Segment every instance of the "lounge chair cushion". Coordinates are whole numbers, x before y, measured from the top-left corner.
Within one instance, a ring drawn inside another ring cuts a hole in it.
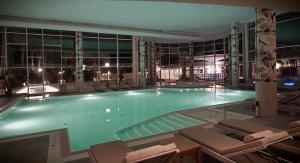
[[[127,146],[123,141],[117,140],[119,141],[115,141],[101,144],[91,146],[89,153],[90,153],[92,159],[97,163],[122,163],[126,154],[132,151],[132,149]]]
[[[203,128],[200,126],[194,126],[196,127],[192,127],[180,130],[179,133],[184,136],[198,143],[203,146],[204,146],[220,154],[224,155],[229,154],[240,151],[253,148],[258,147],[264,144],[265,142],[260,140],[254,141],[250,143],[246,143],[246,144],[241,141],[238,140],[219,133],[214,132]]]
[[[268,135],[275,133],[269,130],[265,130],[263,131],[262,131],[255,133],[247,135],[244,137],[243,142],[247,143],[263,138]]]
[[[288,124],[288,127],[289,129],[294,128],[300,127],[300,120],[296,121],[294,121]]]
[[[175,144],[176,143],[171,143],[173,144],[163,145],[157,145],[150,147],[142,149],[127,153],[125,157],[125,162],[134,162],[139,160],[143,160],[143,159],[152,157],[153,156],[159,155],[159,154],[174,150],[177,148]]]
[[[227,127],[250,134],[266,130],[270,130],[274,132],[279,132],[282,130],[275,128],[274,128],[267,126],[259,124],[254,122],[251,122],[244,120],[235,119],[231,118],[233,119],[228,119],[221,121],[218,122],[219,125]]]
[[[286,130],[290,135],[295,136],[299,135],[300,133],[300,126],[299,127],[291,128],[290,128]]]
[[[270,143],[274,143],[274,142],[282,140],[289,137],[289,135],[286,131],[282,131],[280,132],[267,135],[264,136],[264,138],[267,138],[269,142]]]

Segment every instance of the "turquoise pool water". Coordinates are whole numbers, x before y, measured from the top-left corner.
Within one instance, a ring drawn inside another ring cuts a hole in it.
[[[91,145],[115,140],[120,138],[117,134],[118,131],[133,125],[170,112],[189,109],[206,106],[219,104],[238,101],[255,97],[255,92],[251,91],[247,91],[227,90],[221,89],[214,93],[210,92],[212,89],[180,89],[159,88],[155,89],[149,89],[129,91],[98,93],[81,95],[63,96],[52,97],[39,101],[20,100],[14,105],[0,114],[0,138],[52,130],[64,128],[68,128],[69,139],[72,151],[75,151],[88,148]]]

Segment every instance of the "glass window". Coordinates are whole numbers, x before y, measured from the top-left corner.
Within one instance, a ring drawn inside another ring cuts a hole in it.
[[[0,67],[5,67],[5,54],[4,50],[5,48],[4,49],[5,44],[4,41],[5,43],[4,37],[4,33],[0,33]]]
[[[26,67],[27,63],[26,50],[26,46],[22,45],[7,45],[7,52],[8,66],[11,67]]]
[[[42,84],[43,82],[43,69],[41,68],[29,68],[28,70],[29,80],[29,84]]]
[[[10,68],[9,67],[8,72],[11,76],[12,79],[11,79],[10,83],[12,87],[12,88],[23,87],[23,83],[27,83],[27,73],[26,68]]]
[[[71,31],[61,31],[62,35],[65,36],[75,36],[75,32]]]
[[[132,58],[119,58],[119,66],[132,66]]]
[[[42,29],[30,28],[28,28],[27,31],[28,33],[35,34],[42,34]]]
[[[25,44],[26,42],[26,34],[21,34],[11,33],[7,33],[7,43],[16,43]]]
[[[49,35],[60,35],[60,31],[59,30],[55,30],[45,29],[43,31],[44,34]]]
[[[61,49],[60,47],[46,46],[44,48],[44,54],[45,66],[48,67],[61,67]]]
[[[179,64],[179,58],[178,54],[174,54],[176,55],[170,55],[170,64],[175,65],[175,64]]]
[[[59,72],[62,70],[59,68],[45,68],[44,71],[45,71],[44,74],[45,82],[49,84],[58,83],[61,79],[61,74]]]
[[[108,39],[113,38],[117,38],[117,35],[115,34],[99,34],[99,37],[103,39],[107,38]]]
[[[132,37],[133,36],[127,35],[118,35],[118,39],[120,40],[121,39],[130,39],[131,41]]]
[[[46,46],[48,45],[51,46],[49,45],[54,46],[61,46],[61,40],[60,36],[44,36],[44,45]]]
[[[21,33],[26,33],[26,28],[18,27],[6,27],[7,32]]]
[[[132,41],[130,40],[119,40],[119,45],[118,43],[119,51],[119,57],[130,57],[131,59],[132,55]]]
[[[97,38],[98,36],[98,34],[96,33],[83,32],[82,35],[84,37],[93,37]]]
[[[62,63],[63,67],[75,67],[75,54],[74,49],[75,51],[75,46],[74,41],[75,43],[75,38],[71,37],[63,37],[62,40]]]
[[[117,58],[101,58],[100,61],[100,66],[104,67],[107,62],[110,66],[116,66],[117,64]]]
[[[82,57],[98,57],[98,42],[97,38],[84,38],[83,41],[83,48],[84,56]]]
[[[42,45],[42,36],[38,35],[28,35],[28,67],[34,68],[35,67],[43,67],[43,62]]]
[[[116,40],[108,39],[104,39],[100,40],[100,51],[101,57],[117,57],[116,53],[117,51],[116,52],[117,48],[117,44]]]

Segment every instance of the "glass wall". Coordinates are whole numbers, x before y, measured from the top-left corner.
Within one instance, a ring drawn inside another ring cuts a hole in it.
[[[64,84],[69,91],[76,90],[76,79],[75,36],[75,32],[71,31],[26,28],[12,27],[0,27],[0,70],[1,74],[0,79],[0,86],[1,91],[5,90],[5,81],[9,80],[10,87],[12,88],[14,93],[30,93],[33,87],[46,92],[56,92],[60,88],[59,84]],[[83,63],[84,89],[94,89],[94,83],[104,80],[111,86],[118,86],[118,80],[125,81],[132,80],[132,37],[112,34],[88,33],[83,33]]]

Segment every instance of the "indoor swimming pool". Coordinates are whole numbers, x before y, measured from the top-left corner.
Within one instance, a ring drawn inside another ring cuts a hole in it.
[[[40,132],[64,128],[67,128],[71,151],[76,151],[89,148],[90,145],[117,140],[117,139],[128,140],[136,138],[164,132],[205,123],[204,122],[176,113],[171,112],[231,102],[239,101],[255,97],[255,91],[249,91],[231,90],[217,89],[215,93],[211,88],[195,88],[191,89],[167,88],[157,88],[155,89],[148,89],[124,91],[86,94],[82,95],[60,96],[51,97],[41,100],[29,101],[25,99],[20,100],[11,107],[0,114],[0,138],[3,138]]]

